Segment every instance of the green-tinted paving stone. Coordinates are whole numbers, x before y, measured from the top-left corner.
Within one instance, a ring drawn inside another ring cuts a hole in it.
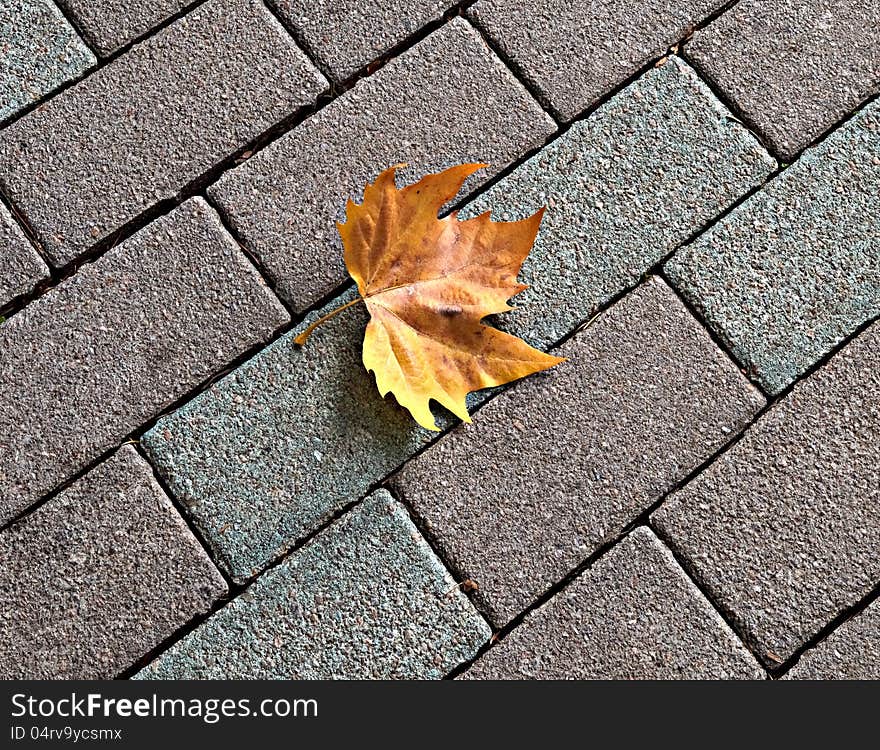
[[[0,5],[0,122],[38,100],[66,82],[78,76],[96,62],[95,58],[51,0],[4,0]]]
[[[292,679],[439,678],[474,655],[492,633],[415,528],[403,507],[381,490],[252,584],[250,588],[138,674],[139,679],[224,679],[237,678]]]
[[[742,364],[749,366],[769,392],[777,394],[860,325],[880,313],[880,199],[880,104],[873,103],[815,149],[806,152],[798,161],[693,244],[679,251],[666,265],[666,273],[730,347]]]
[[[523,270],[523,280],[534,286],[516,299],[518,309],[505,320],[504,327],[546,348],[589,316],[595,308],[638,280],[647,270],[766,177],[777,166],[755,139],[737,123],[684,62],[674,56],[666,65],[652,70],[467,207],[467,216],[491,209],[496,220],[523,219],[544,205],[548,207],[538,239]]]
[[[367,315],[357,306],[320,328],[304,349],[296,348],[288,335],[159,425],[144,438],[145,447],[220,559],[237,581],[246,579],[400,465],[431,438],[394,404],[379,398],[372,378],[363,370],[360,347]],[[773,165],[749,135],[726,119],[723,110],[684,64],[676,61],[649,74],[595,114],[595,123],[576,127],[495,187],[481,206],[501,205],[506,219],[526,215],[546,201],[549,207],[540,239],[525,274],[532,286],[511,326],[539,345],[548,345],[580,323],[595,306],[635,281],[654,263],[703,222],[763,177]],[[609,152],[609,143],[620,133],[620,153]],[[343,297],[328,305],[328,310],[349,298]]]

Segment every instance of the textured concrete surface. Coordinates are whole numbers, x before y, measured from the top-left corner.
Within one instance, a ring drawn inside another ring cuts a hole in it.
[[[880,601],[875,600],[868,608],[843,624],[823,641],[813,648],[805,652],[793,669],[786,675],[786,679],[824,680],[828,679],[865,680],[880,680]]]
[[[677,253],[665,266],[668,276],[703,315],[744,365],[748,366],[770,393],[778,393],[864,322],[880,313],[880,200],[880,103],[874,103],[814,150],[810,150],[771,183],[692,244]]]
[[[227,592],[224,580],[154,480],[150,469],[131,446],[126,446],[25,519],[0,533],[0,679],[108,679],[116,676]]]
[[[316,3],[309,0],[268,0],[289,26],[297,31],[305,46],[336,80],[344,80],[400,43],[427,24],[441,17],[444,11],[455,4],[455,0],[323,0]]]
[[[0,6],[0,99],[0,122],[45,96],[63,84],[77,77],[96,63],[94,56],[51,0],[5,0]]]
[[[697,31],[692,41],[685,46],[686,53],[721,91],[757,128],[774,151],[786,162],[870,95],[880,90],[880,3],[872,0],[743,0],[704,29]]]
[[[736,624],[768,663],[789,658],[800,646],[846,608],[862,598],[880,582],[880,401],[880,324],[873,325],[760,419],[734,447],[652,515],[653,521],[703,581],[711,596],[730,612]]]
[[[776,166],[756,140],[735,121],[685,63],[674,57],[665,65],[646,74],[585,120],[576,125],[468,206],[462,217],[490,210],[497,220],[522,219],[547,205],[539,237],[523,268],[522,279],[532,287],[515,299],[517,310],[499,319],[499,325],[541,347],[552,345],[620,291],[637,283],[643,273],[751,188],[761,183]]]
[[[246,678],[281,679],[438,679],[474,655],[492,632],[416,530],[403,507],[380,490],[270,572],[140,673],[141,678],[187,679]]]
[[[473,424],[460,427],[413,460],[391,482],[425,521],[443,553],[461,572],[480,586],[476,593],[495,625],[504,624],[616,534],[724,443],[762,406],[762,399],[661,281],[650,281],[628,296],[556,352],[570,360],[542,376],[532,377],[489,402],[475,415]]]
[[[224,232],[214,211],[197,198],[149,226],[30,305],[0,326],[0,475],[0,521],[8,519],[119,442],[125,436],[250,347],[264,340],[289,318],[232,239]]]
[[[20,228],[2,204],[0,204],[0,308],[19,295],[26,294],[33,290],[35,285],[49,276],[49,270]]]
[[[27,216],[52,261],[62,266],[160,200],[174,197],[182,188],[281,119],[313,101],[326,84],[278,22],[259,0],[211,0],[207,3],[0,133],[0,179],[17,205]]]
[[[434,434],[420,428],[392,399],[380,399],[372,376],[363,369],[361,350],[367,314],[363,306],[355,306],[315,330],[305,347],[297,347],[292,339],[305,325],[286,335],[172,415],[162,418],[143,440],[146,450],[214,551],[216,558],[238,581],[249,578],[290,545],[316,529],[349,502],[354,501],[416,451]],[[352,297],[346,295],[326,306],[328,311]]]
[[[59,4],[75,21],[92,47],[102,56],[109,55],[125,45],[133,41],[193,3],[196,0],[141,0],[135,4],[124,0],[59,0]]]
[[[410,182],[423,174],[466,161],[489,162],[492,166],[470,179],[468,191],[527,150],[542,143],[555,126],[500,61],[490,51],[477,32],[464,21],[457,18],[358,85],[246,163],[223,176],[209,191],[229,215],[231,222],[274,279],[280,295],[300,311],[323,298],[347,278],[334,220],[343,219],[346,198],[360,199],[364,185],[393,163],[408,162],[412,168],[401,172],[401,179]]]
[[[549,105],[565,119],[570,119],[602,98],[651,61],[662,56],[671,46],[688,34],[696,23],[724,5],[724,0],[665,0],[655,3],[636,3],[629,0],[536,0],[525,5],[519,0],[479,0],[468,11]]]
[[[511,634],[481,657],[463,676],[470,679],[763,679],[764,671],[677,564],[668,549],[646,528],[640,526],[570,585],[532,613]]]

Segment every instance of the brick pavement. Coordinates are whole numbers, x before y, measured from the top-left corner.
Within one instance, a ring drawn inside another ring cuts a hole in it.
[[[545,678],[877,678],[878,670],[880,371],[880,214],[880,110],[872,98],[880,86],[877,4],[847,0],[575,2],[509,0],[311,3],[300,0],[155,0],[134,6],[111,0],[6,0],[0,8],[0,347],[0,677]],[[491,163],[465,185],[462,210],[510,220],[549,207],[523,276],[532,286],[502,326],[570,359],[556,370],[470,399],[475,423],[462,427],[438,408],[442,436],[420,429],[391,399],[381,400],[359,360],[365,312],[356,306],[319,329],[304,349],[291,340],[311,320],[350,296],[334,225],[347,199],[389,164],[406,160],[402,182],[465,159]]]

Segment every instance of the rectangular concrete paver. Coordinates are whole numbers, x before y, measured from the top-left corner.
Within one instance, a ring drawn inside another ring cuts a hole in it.
[[[29,516],[0,533],[0,679],[109,679],[118,675],[226,593],[225,582],[153,478],[151,470],[131,446],[126,446]]]
[[[495,624],[503,625],[599,548],[732,437],[764,402],[664,283],[653,280],[635,290],[583,332],[555,351],[569,361],[543,375],[529,378],[487,404],[475,415],[473,425],[463,425],[407,464],[392,481],[394,487],[424,520],[449,561],[480,587],[476,594]]]
[[[261,578],[242,594],[137,675],[149,679],[340,679],[439,678],[473,656],[492,633],[415,528],[403,507],[380,490]]]
[[[248,579],[289,546],[308,535],[348,503],[363,496],[370,487],[406,460],[434,434],[419,428],[406,411],[378,395],[373,377],[363,368],[361,350],[367,314],[360,304],[318,327],[304,348],[293,344],[294,332],[286,335],[173,414],[163,418],[143,437],[144,448],[215,552],[215,556],[238,582]],[[327,310],[351,298],[347,295],[327,305]]]
[[[194,2],[194,0],[140,0],[136,4],[123,0],[58,0],[61,6],[78,25],[93,48],[102,56],[108,55],[145,34]]]
[[[681,59],[673,56],[667,64],[644,75],[589,117],[572,128],[469,205],[462,216],[490,210],[496,220],[522,219],[547,205],[538,239],[523,269],[522,278],[531,288],[516,298],[517,309],[498,323],[542,348],[553,344],[621,290],[636,283],[647,270],[752,187],[759,185],[776,166],[756,140],[735,121]]]
[[[0,204],[0,309],[17,296],[31,292],[37,283],[49,277],[49,270],[46,265],[7,210]]]
[[[804,653],[793,669],[786,674],[786,679],[817,680],[837,679],[854,680],[880,680],[880,601],[875,600],[868,608],[840,626],[818,645]]]
[[[34,302],[0,327],[0,521],[7,520],[82,468],[248,348],[264,340],[289,319],[286,312],[221,225],[218,217],[203,201],[195,199],[150,225]]]
[[[750,368],[769,392],[778,393],[863,323],[880,313],[880,200],[880,103],[873,104],[816,148],[807,152],[792,166],[688,247],[681,249],[666,265],[666,273],[721,337],[725,339],[740,362]]]
[[[308,0],[269,0],[287,24],[298,32],[305,45],[337,80],[344,80],[431,22],[440,18],[445,10],[455,4],[455,0],[339,0],[315,3]]]
[[[867,97],[880,89],[880,4],[875,0],[742,0],[704,29],[698,31],[685,49],[688,56],[759,130],[775,152],[787,162],[827,129],[854,109]]]
[[[530,4],[518,0],[479,0],[468,11],[519,69],[551,107],[565,119],[570,119],[596,102],[688,34],[694,25],[725,4],[723,0],[666,0],[656,3],[637,3],[630,0],[536,0]]]
[[[726,611],[768,664],[788,657],[843,610],[857,602],[880,582],[880,403],[880,324],[873,325],[771,410],[730,450],[666,503],[651,517],[666,538],[688,562],[709,593]]]
[[[327,84],[260,0],[211,0],[0,133],[0,181],[30,222],[53,264],[64,265],[157,203],[176,196],[184,187],[273,125],[314,100]]]
[[[32,104],[67,82],[78,77],[95,64],[95,57],[51,0],[5,0],[0,6],[0,122],[15,114],[28,105]]]
[[[334,220],[343,219],[346,198],[360,199],[364,185],[387,167],[405,161],[412,167],[401,174],[406,180],[465,161],[490,162],[492,167],[470,180],[469,189],[506,166],[519,155],[542,142],[555,126],[467,22],[456,18],[238,168],[224,175],[209,191],[227,213],[234,226],[271,275],[281,296],[300,311],[332,292],[347,277]]]
[[[677,564],[668,549],[647,529],[640,526],[573,582],[532,613],[504,639],[479,659],[463,677],[472,679],[763,679],[765,672]]]

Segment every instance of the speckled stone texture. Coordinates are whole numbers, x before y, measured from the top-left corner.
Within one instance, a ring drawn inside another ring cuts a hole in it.
[[[677,564],[667,548],[645,527],[640,526],[571,584],[531,614],[501,642],[486,653],[463,676],[467,679],[760,679],[766,675],[755,660]]]
[[[149,467],[131,446],[126,446],[25,519],[0,532],[0,679],[110,679],[127,669],[193,617],[208,610],[226,591],[225,582],[155,481]]]
[[[474,416],[474,424],[461,426],[406,465],[391,483],[423,519],[448,560],[480,587],[476,594],[494,624],[502,626],[597,549],[620,534],[624,527],[739,431],[764,401],[662,282],[651,280],[626,297],[588,328],[555,351],[570,361],[520,383],[488,403]]]
[[[814,150],[810,150],[782,174],[691,245],[677,252],[665,267],[668,276],[728,344],[742,365],[748,366],[769,392],[777,394],[859,326],[880,313],[880,200],[880,103],[873,104]]]
[[[0,100],[0,123],[25,107],[37,101],[65,83],[81,75],[96,62],[94,56],[51,0],[5,0],[0,6]]]
[[[664,0],[654,3],[637,3],[630,0],[537,0],[526,4],[519,0],[479,0],[467,11],[521,71],[546,103],[564,119],[570,119],[596,102],[688,34],[694,25],[725,4],[722,0]]]
[[[873,0],[742,0],[704,29],[698,31],[685,48],[688,57],[757,128],[770,146],[783,160],[788,161],[831,126],[856,108],[861,101],[880,89],[880,3]]]
[[[225,175],[208,191],[230,217],[230,221],[276,282],[276,290],[299,311],[328,295],[347,278],[334,219],[343,220],[346,198],[360,199],[364,185],[390,165],[407,161],[412,167],[401,172],[401,180],[410,182],[423,174],[463,162],[490,162],[492,167],[472,177],[465,190],[472,189],[528,149],[540,145],[555,126],[469,24],[457,18],[365,80],[241,166]]]
[[[181,189],[274,124],[315,99],[326,83],[260,0],[211,0],[0,133],[0,179],[16,204],[27,216],[52,262],[62,266],[158,202],[176,196]]]
[[[260,579],[245,592],[139,673],[138,677],[154,679],[422,679],[439,678],[476,654],[477,649],[491,637],[490,629],[416,530],[403,507],[380,490]]]
[[[305,347],[295,346],[292,338],[311,320],[351,298],[350,293],[333,302],[179,410],[163,419],[142,439],[146,451],[214,551],[215,556],[238,582],[248,579],[289,546],[312,532],[348,503],[359,498],[433,436],[391,400],[379,397],[373,377],[363,368],[361,350],[367,314],[363,306],[353,307],[315,330]]]
[[[547,205],[538,239],[523,268],[522,279],[532,287],[516,299],[517,310],[500,318],[498,325],[544,348],[555,343],[621,290],[637,283],[643,273],[751,188],[761,183],[776,165],[756,140],[735,121],[685,63],[674,57],[665,65],[646,74],[585,120],[580,122],[468,206],[462,217],[490,210],[497,220],[522,219]]]
[[[819,680],[837,679],[852,680],[880,680],[880,601],[876,600],[868,608],[843,624],[815,647],[805,652],[793,669],[786,674],[786,679]]]
[[[847,607],[856,603],[880,582],[880,403],[880,324],[873,325],[771,410],[732,448],[651,516],[658,529],[688,562],[713,599],[730,612],[735,624],[768,663],[788,659],[799,647]]]
[[[6,209],[0,203],[0,310],[15,297],[31,292],[36,284],[48,277],[49,269]]]
[[[76,22],[93,48],[102,56],[106,56],[133,41],[193,3],[195,0],[140,0],[136,4],[126,0],[59,0],[59,4]]]
[[[0,522],[11,517],[83,467],[247,349],[264,340],[289,319],[286,312],[220,224],[219,218],[202,200],[194,199],[150,225],[34,302],[0,326],[0,514]]]
[[[268,0],[289,26],[297,31],[306,47],[336,80],[344,80],[431,22],[441,17],[445,10],[455,4],[454,0],[338,0]]]

